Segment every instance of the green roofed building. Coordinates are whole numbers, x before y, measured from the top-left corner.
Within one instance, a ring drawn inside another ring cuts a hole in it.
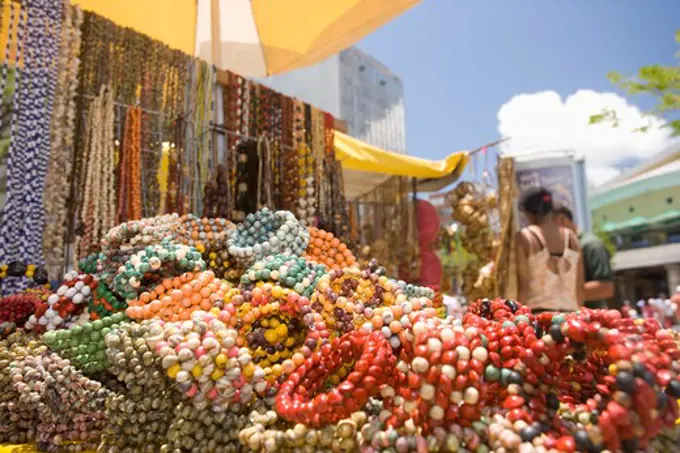
[[[612,262],[617,284],[617,298],[633,302],[641,298],[656,297],[659,293],[672,294],[680,284],[680,145],[675,145],[591,192],[589,199],[594,229],[605,232],[612,238],[617,250]]]

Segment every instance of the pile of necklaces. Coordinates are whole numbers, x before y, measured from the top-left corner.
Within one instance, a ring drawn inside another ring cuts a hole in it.
[[[236,226],[223,219],[165,216],[119,225],[104,235],[99,252],[82,261],[79,272],[71,272],[53,295],[17,294],[0,302],[5,318],[0,339],[0,443],[35,443],[40,451],[227,451],[562,452],[671,451],[678,442],[680,337],[651,320],[625,319],[618,310],[582,310],[571,314],[533,312],[515,300],[481,299],[470,304],[461,318],[443,317],[435,291],[391,278],[379,263],[331,269],[327,262],[314,262],[320,243],[310,240],[309,230],[291,212],[263,209]],[[202,247],[208,242],[231,260],[248,263],[232,281],[219,278]],[[332,241],[338,251],[344,244]]]

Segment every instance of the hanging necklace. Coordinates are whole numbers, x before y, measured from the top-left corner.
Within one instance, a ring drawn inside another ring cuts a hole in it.
[[[44,180],[50,148],[49,124],[51,115],[53,93],[56,85],[56,69],[53,65],[57,58],[61,29],[61,3],[56,0],[36,0],[22,5],[21,17],[25,17],[25,23],[20,19],[17,31],[17,62],[23,58],[23,69],[17,63],[14,105],[8,157],[7,182],[7,198],[3,213],[0,231],[0,262],[14,261],[43,264],[42,241],[44,225],[43,200]],[[26,280],[7,281],[3,288],[5,292],[15,291],[26,286]]]
[[[50,158],[44,194],[45,215],[47,219],[43,241],[46,265],[53,276],[63,274],[64,258],[64,246],[67,208],[66,204],[70,188],[70,177],[73,164],[72,153],[75,119],[75,97],[78,81],[79,54],[80,50],[80,27],[84,16],[78,6],[66,6],[64,10],[64,26],[62,32],[62,43],[59,59],[59,78],[51,129],[53,134]]]

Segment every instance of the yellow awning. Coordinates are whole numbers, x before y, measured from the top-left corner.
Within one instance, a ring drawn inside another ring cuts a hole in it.
[[[416,177],[419,191],[433,191],[438,190],[454,182],[460,175],[469,161],[469,154],[464,151],[453,153],[442,160],[434,161],[384,150],[373,146],[335,130],[335,146],[336,158],[342,163],[346,196],[351,199],[365,194],[392,176]]]
[[[197,4],[195,0],[71,0],[71,3],[80,5],[83,10],[94,12],[109,19],[118,25],[131,28],[152,38],[167,44],[171,48],[180,50],[190,55],[194,54],[196,30]]]
[[[108,18],[120,26],[129,27],[191,55],[196,55],[220,67],[248,77],[272,75],[312,65],[352,45],[419,2],[417,0],[219,0],[219,17],[212,17],[211,1],[205,0],[71,0],[85,10],[94,12]],[[215,47],[221,49],[219,62],[212,62],[213,40],[212,25],[219,26],[220,43]]]

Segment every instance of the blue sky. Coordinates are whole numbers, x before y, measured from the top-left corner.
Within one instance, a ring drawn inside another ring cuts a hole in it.
[[[591,89],[600,92],[614,91],[605,74],[613,69],[631,75],[638,67],[649,64],[675,64],[674,54],[679,50],[674,40],[674,31],[680,27],[680,0],[424,0],[420,4],[358,43],[361,49],[374,56],[402,78],[405,88],[408,150],[410,154],[436,159],[458,149],[472,149],[499,138],[497,112],[514,95],[553,89],[563,97],[582,89]],[[643,108],[651,106],[650,100],[634,98],[633,102]]]

